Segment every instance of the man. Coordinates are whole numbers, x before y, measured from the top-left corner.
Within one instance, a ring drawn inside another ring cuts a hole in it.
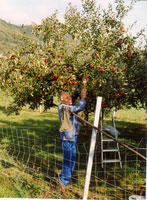
[[[76,152],[77,137],[79,130],[79,125],[77,117],[76,117],[70,113],[69,112],[70,111],[76,113],[80,112],[81,111],[85,108],[86,104],[86,102],[85,100],[87,91],[86,89],[82,89],[81,94],[81,99],[77,105],[75,106],[73,105],[76,99],[79,95],[78,91],[76,90],[74,94],[73,99],[68,92],[63,92],[61,95],[61,103],[58,107],[59,117],[60,122],[61,120],[61,126],[63,122],[63,117],[64,111],[68,112],[70,114],[69,115],[65,115],[64,120],[68,121],[66,125],[65,123],[65,127],[60,128],[60,135],[61,143],[64,155],[63,154],[63,159],[62,170],[59,179],[60,184],[62,184],[62,186],[66,186],[69,182],[75,166]],[[68,129],[69,126],[69,130],[65,130]]]

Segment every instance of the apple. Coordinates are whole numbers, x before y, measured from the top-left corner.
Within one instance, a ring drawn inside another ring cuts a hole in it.
[[[48,63],[48,59],[47,58],[43,60],[45,61],[43,62]]]
[[[125,92],[123,91],[121,91],[121,95],[125,95]]]
[[[96,55],[97,59],[99,56],[99,54],[97,52]]]
[[[24,74],[24,70],[21,70],[21,73]]]
[[[75,40],[75,36],[73,34],[72,39]]]
[[[94,68],[94,65],[90,64],[90,68]]]
[[[66,85],[67,83],[67,81],[63,81],[65,82],[62,84]]]
[[[58,78],[58,74],[54,74],[54,79],[57,80]]]
[[[76,81],[74,81],[74,85],[78,85],[78,82]]]
[[[11,57],[11,60],[14,60],[15,58],[15,56],[13,54]]]
[[[122,28],[119,30],[122,32],[126,31]]]
[[[116,70],[116,68],[112,68],[112,72],[115,72]]]
[[[115,97],[119,96],[119,93],[115,93],[114,95]]]
[[[68,79],[70,80],[68,81],[73,81],[73,77],[72,77]]]
[[[129,59],[130,55],[129,52],[128,54],[127,52],[126,57],[128,57]]]
[[[101,72],[103,72],[103,69],[100,68],[98,71]]]

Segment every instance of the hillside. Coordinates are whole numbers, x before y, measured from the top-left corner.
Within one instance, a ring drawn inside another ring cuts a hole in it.
[[[9,50],[17,46],[18,43],[21,43],[21,39],[23,31],[21,27],[22,26],[18,26],[13,24],[8,23],[5,21],[1,19],[0,20],[0,55],[6,55]],[[31,30],[32,32],[32,27],[30,26],[25,26],[24,29],[28,36],[32,37]]]

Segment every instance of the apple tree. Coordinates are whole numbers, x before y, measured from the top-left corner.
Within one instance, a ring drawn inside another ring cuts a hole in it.
[[[122,0],[117,0],[115,10],[110,4],[108,9],[102,9],[101,7],[97,7],[95,0],[82,0],[82,12],[79,12],[75,6],[74,8],[71,4],[67,7],[65,15],[65,21],[62,23],[58,20],[56,12],[42,21],[40,25],[33,24],[33,32],[37,38],[36,40],[32,40],[24,35],[23,40],[24,44],[10,55],[7,67],[7,77],[12,87],[11,91],[14,98],[13,109],[18,110],[27,104],[29,104],[31,109],[36,109],[41,103],[47,109],[55,105],[54,100],[55,95],[59,97],[62,91],[66,91],[73,92],[76,87],[87,87],[87,106],[85,112],[87,120],[88,118],[88,114],[94,111],[95,107],[96,96],[103,96],[103,107],[111,108],[114,107],[118,109],[125,105],[136,106],[138,103],[138,98],[135,104],[133,95],[138,93],[137,85],[135,85],[135,75],[137,72],[138,56],[142,53],[135,45],[139,36],[134,37],[129,35],[128,31],[124,29],[123,19],[127,14],[131,7],[125,7],[125,6]],[[143,65],[144,57],[140,56]],[[141,74],[139,73],[139,79]]]

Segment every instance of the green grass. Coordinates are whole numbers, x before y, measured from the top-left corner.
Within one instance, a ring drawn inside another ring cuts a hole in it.
[[[45,112],[39,112],[39,109],[34,111],[30,110],[26,107],[21,111],[20,115],[13,114],[8,117],[5,113],[5,95],[1,91],[0,100],[0,127],[3,128],[3,133],[0,137],[3,137],[0,142],[0,171],[1,169],[0,178],[0,197],[31,198],[70,198],[82,198],[82,193],[83,191],[76,187],[75,184],[69,186],[68,193],[64,194],[60,189],[55,187],[52,181],[42,179],[42,172],[46,173],[46,162],[48,155],[53,163],[60,164],[62,163],[62,153],[61,149],[55,149],[55,141],[60,147],[58,127],[59,127],[57,108],[53,108]],[[137,137],[138,140],[144,136],[147,130],[147,115],[146,111],[141,109],[139,111],[133,108],[129,110],[124,109],[116,112],[115,121],[117,129],[119,130],[121,134],[120,139],[128,142]],[[79,145],[78,151],[83,154],[85,151],[84,147],[89,148],[89,142],[85,142],[88,140],[90,141],[91,131],[85,132],[83,127],[78,139]],[[75,178],[80,175],[78,185],[83,187],[84,181],[85,171],[83,168],[84,163],[86,162],[87,158],[81,156],[81,165],[75,167],[79,174],[74,174]],[[34,159],[33,155],[37,156],[38,158],[37,162],[39,166],[42,165],[42,171],[37,166],[35,166],[35,172],[33,173],[26,169],[26,165],[33,169],[32,160]],[[58,174],[60,170],[51,164],[49,168],[51,175]],[[104,124],[111,124],[111,115],[104,118]],[[28,155],[21,152],[31,151],[32,156],[28,161]],[[27,139],[23,139],[24,147],[20,147],[22,140],[25,136],[30,138],[30,144]],[[131,182],[135,175],[128,172]],[[91,199],[95,194],[91,190],[89,194]],[[92,113],[89,120],[93,122],[94,115]],[[119,173],[118,178],[123,177],[123,173]],[[135,163],[127,166],[129,170]],[[132,187],[131,183],[128,180],[128,187]],[[104,184],[101,184],[102,187],[98,191],[103,190]],[[33,140],[34,136],[36,139],[34,146]],[[124,181],[122,181],[121,183],[123,188]],[[9,176],[8,177],[1,174],[3,173]],[[100,173],[101,179],[104,175]],[[94,183],[92,183],[91,188],[94,187]],[[18,155],[18,150],[22,153]],[[36,151],[32,148],[39,149]],[[12,101],[10,97],[8,101]],[[111,179],[111,171],[109,175]],[[41,140],[42,147],[40,144]],[[85,146],[82,145],[84,142]]]

